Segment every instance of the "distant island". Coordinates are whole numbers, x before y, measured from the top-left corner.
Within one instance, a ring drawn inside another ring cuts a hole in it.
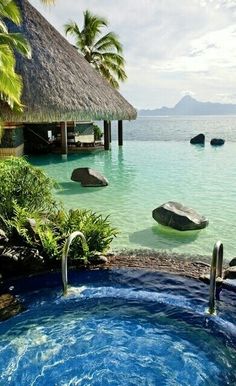
[[[207,102],[200,102],[188,95],[185,95],[173,108],[165,107],[154,109],[142,109],[138,111],[138,116],[159,116],[180,115],[236,115],[236,104],[227,104]]]

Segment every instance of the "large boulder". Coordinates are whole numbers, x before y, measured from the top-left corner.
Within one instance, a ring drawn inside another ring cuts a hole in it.
[[[195,137],[191,138],[190,143],[193,144],[200,144],[204,145],[205,141],[205,135],[201,133],[201,134],[196,135]]]
[[[211,145],[216,146],[220,146],[224,145],[225,141],[224,139],[218,138],[213,138],[210,142]]]
[[[203,216],[199,215],[197,212],[190,208],[186,207],[179,203],[170,201],[160,206],[153,210],[152,215],[153,217],[159,224],[173,228],[181,231],[194,230],[205,228],[208,224],[208,220]]]
[[[78,169],[74,169],[71,176],[71,180],[78,182],[81,182],[81,185],[85,187],[90,187],[107,186],[108,184],[108,180],[99,172],[93,169],[89,168],[76,168]]]

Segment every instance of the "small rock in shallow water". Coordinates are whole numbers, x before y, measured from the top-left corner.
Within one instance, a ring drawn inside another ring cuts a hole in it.
[[[108,181],[100,172],[90,168],[76,168],[78,169],[74,169],[71,176],[71,180],[78,182],[81,182],[81,185],[85,187],[95,187],[106,186],[108,185]]]
[[[222,146],[225,142],[225,140],[220,138],[213,138],[210,142],[211,145],[216,146]]]
[[[190,143],[193,144],[202,144],[202,146],[205,142],[205,135],[201,133],[201,134],[196,135],[195,137],[191,138]]]
[[[236,257],[234,258],[229,262],[229,266],[236,266]]]
[[[228,268],[224,271],[224,279],[236,279],[236,266],[232,266]]]

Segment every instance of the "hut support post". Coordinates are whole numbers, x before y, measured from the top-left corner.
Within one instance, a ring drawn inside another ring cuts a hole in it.
[[[61,153],[62,155],[66,155],[68,154],[68,150],[67,135],[67,122],[62,122],[60,123],[61,131]]]
[[[119,146],[123,146],[123,122],[124,121],[120,120],[118,122],[118,144]]]
[[[104,121],[104,149],[106,150],[110,150],[110,145],[109,130],[109,123],[108,121]]]
[[[109,142],[111,143],[112,142],[111,131],[111,121],[109,121]]]

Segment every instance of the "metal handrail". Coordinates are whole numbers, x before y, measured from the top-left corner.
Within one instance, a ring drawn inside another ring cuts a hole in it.
[[[68,284],[68,272],[67,263],[70,246],[72,242],[76,237],[80,237],[82,240],[82,244],[85,244],[87,247],[87,243],[85,237],[83,233],[79,231],[76,231],[72,233],[71,234],[67,239],[63,248],[62,259],[62,279],[63,291],[63,295],[65,295],[67,294]]]
[[[215,301],[216,303],[216,284],[217,278],[222,278],[223,262],[223,245],[221,241],[217,241],[214,246],[213,251],[211,266],[210,274],[210,278],[209,299],[209,306],[208,311],[210,315],[215,314],[216,310]]]

